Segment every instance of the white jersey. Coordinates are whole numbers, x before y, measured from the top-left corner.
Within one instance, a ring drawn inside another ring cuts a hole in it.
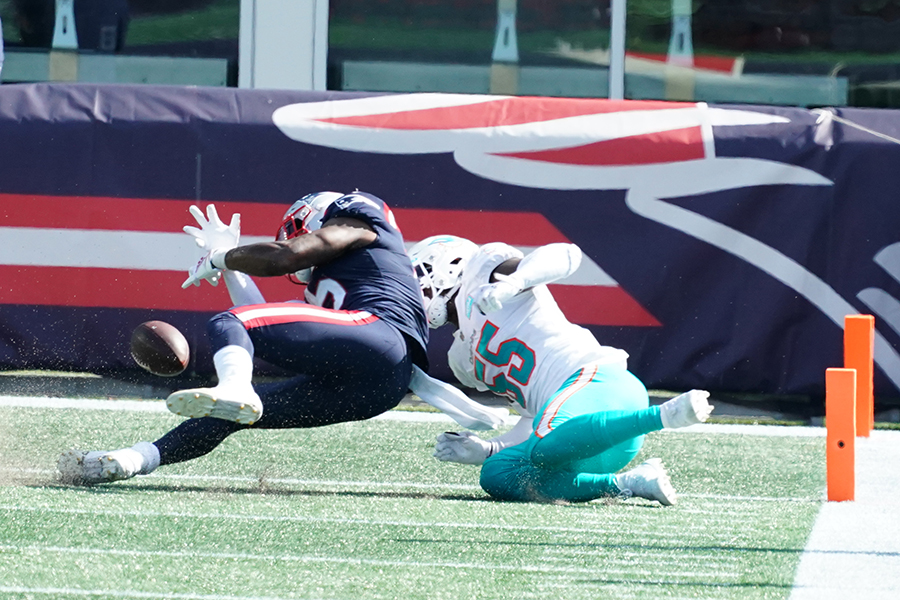
[[[460,289],[454,301],[460,323],[448,356],[451,369],[463,385],[507,397],[520,405],[519,412],[532,417],[540,413],[553,395],[569,377],[582,367],[589,364],[617,364],[626,369],[628,355],[624,350],[601,345],[587,329],[568,322],[545,284],[520,293],[505,303],[501,310],[485,315],[474,304],[472,294],[482,285],[489,284],[491,275],[495,268],[508,259],[524,257],[520,251],[504,243],[492,243],[481,247],[465,268]]]

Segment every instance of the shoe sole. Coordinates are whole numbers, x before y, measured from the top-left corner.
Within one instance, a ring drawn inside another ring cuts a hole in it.
[[[167,408],[176,415],[193,418],[211,417],[247,425],[253,425],[262,415],[262,408],[251,403],[218,398],[212,394],[199,390],[186,390],[173,393],[167,398]]]
[[[57,480],[64,485],[80,486],[89,484],[84,478],[83,461],[87,453],[83,451],[73,449],[65,452],[60,456],[57,466]]]
[[[65,452],[60,456],[57,466],[57,480],[64,485],[85,486],[122,480],[128,478],[123,467],[117,460],[105,455],[98,459],[100,467],[96,475],[89,475],[84,463],[89,452],[73,449]]]

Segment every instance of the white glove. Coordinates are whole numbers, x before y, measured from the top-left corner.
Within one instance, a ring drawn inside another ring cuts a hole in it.
[[[523,283],[521,279],[514,274],[508,276],[497,273],[493,275],[498,281],[494,283],[480,286],[473,295],[477,307],[485,314],[498,311],[503,308],[503,305],[520,292],[523,290]]]
[[[223,248],[230,249],[238,245],[240,237],[240,213],[234,213],[230,223],[227,227],[220,219],[214,205],[207,205],[207,219],[197,206],[191,206],[189,210],[201,228],[187,226],[183,227],[184,232],[192,236],[197,246],[205,251],[209,251]]]
[[[481,465],[493,452],[493,447],[490,441],[483,440],[473,433],[468,431],[456,432],[446,432],[437,436],[437,442],[433,455],[437,459],[446,462],[454,462],[464,464]]]
[[[189,276],[182,285],[183,290],[191,285],[199,286],[201,281],[205,279],[213,286],[217,286],[222,275],[221,268],[214,266],[213,261],[224,265],[224,256],[228,250],[226,249],[216,249],[207,253],[192,267],[188,271]]]

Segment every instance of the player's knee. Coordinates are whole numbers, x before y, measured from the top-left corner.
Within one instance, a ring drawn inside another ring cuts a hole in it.
[[[483,465],[480,477],[480,484],[483,490],[495,499],[507,501],[521,501],[525,502],[538,500],[536,492],[538,476],[537,469],[522,456],[518,456],[507,450],[487,459]]]
[[[249,352],[253,353],[253,346],[248,333],[243,323],[237,316],[230,312],[226,311],[213,316],[207,323],[207,333],[214,352],[223,347],[229,345],[237,345],[245,348]]]
[[[515,473],[508,465],[501,461],[491,460],[492,456],[483,465],[480,477],[480,484],[483,490],[492,497],[498,500],[518,500],[515,483]]]

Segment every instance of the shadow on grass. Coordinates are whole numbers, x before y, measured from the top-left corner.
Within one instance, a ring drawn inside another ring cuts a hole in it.
[[[76,493],[95,495],[119,495],[150,492],[187,493],[198,493],[230,495],[266,495],[282,497],[332,497],[410,499],[431,499],[455,501],[495,502],[489,497],[474,491],[472,494],[448,493],[330,489],[332,490],[291,488],[263,483],[253,486],[239,487],[218,485],[186,484],[167,485],[161,484],[104,484],[92,486],[68,486],[54,482],[42,483],[28,483],[27,487],[70,490]]]
[[[798,555],[803,552],[803,548],[775,548],[767,547],[691,545],[631,544],[623,544],[592,542],[527,541],[517,540],[510,541],[484,540],[467,540],[467,545],[492,545],[534,547],[575,548],[582,549],[600,549],[610,551],[647,552],[672,552],[681,557],[686,553],[693,554],[699,553],[708,554],[721,552],[728,553],[768,553]],[[448,540],[419,538],[412,538],[402,539],[398,538],[393,541],[412,544],[446,544]]]

